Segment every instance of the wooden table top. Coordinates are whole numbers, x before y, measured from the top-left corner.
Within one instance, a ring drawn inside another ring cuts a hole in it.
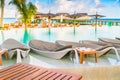
[[[77,48],[76,50],[79,52],[84,52],[84,54],[92,54],[96,53],[96,50],[91,48]]]

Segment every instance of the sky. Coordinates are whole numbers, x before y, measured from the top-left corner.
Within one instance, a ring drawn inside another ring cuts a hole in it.
[[[79,13],[88,13],[88,15],[91,15],[96,13],[97,12],[99,13],[97,14],[105,15],[107,19],[108,18],[120,18],[120,0],[26,0],[28,4],[28,2],[30,2],[34,3],[36,6],[38,10],[36,11],[43,13],[48,13],[50,9],[51,13],[60,13],[58,12],[62,13],[61,12],[73,14],[74,12]],[[10,5],[7,4],[12,0],[6,0],[5,3],[5,11],[4,15],[5,13],[4,17],[19,17],[17,16],[18,12],[17,9],[14,7],[16,6]]]

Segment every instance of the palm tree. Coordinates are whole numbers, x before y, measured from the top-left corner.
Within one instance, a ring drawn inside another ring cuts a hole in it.
[[[30,22],[32,17],[36,14],[37,10],[36,6],[33,4],[31,3],[33,2],[29,2],[27,5],[26,0],[12,0],[12,2],[11,0],[9,4],[11,4],[15,5],[19,12],[21,16],[20,18],[23,22],[25,25],[25,29],[27,29],[27,25],[26,27],[27,22]]]
[[[5,0],[0,0],[1,13],[0,24],[0,26],[3,26],[3,22],[4,14],[4,4]]]

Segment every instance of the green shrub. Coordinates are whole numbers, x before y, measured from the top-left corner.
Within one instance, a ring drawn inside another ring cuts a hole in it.
[[[0,25],[0,30],[2,30],[2,27]]]

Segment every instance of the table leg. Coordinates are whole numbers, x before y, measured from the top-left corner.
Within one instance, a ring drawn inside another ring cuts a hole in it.
[[[88,54],[86,54],[86,59],[88,63]]]
[[[4,55],[6,59],[7,61],[8,59],[8,53],[6,52],[5,51]]]
[[[97,64],[97,53],[95,53],[95,60]]]
[[[80,62],[82,65],[83,61],[83,52],[80,52]]]
[[[2,55],[0,53],[0,66],[2,66]]]

